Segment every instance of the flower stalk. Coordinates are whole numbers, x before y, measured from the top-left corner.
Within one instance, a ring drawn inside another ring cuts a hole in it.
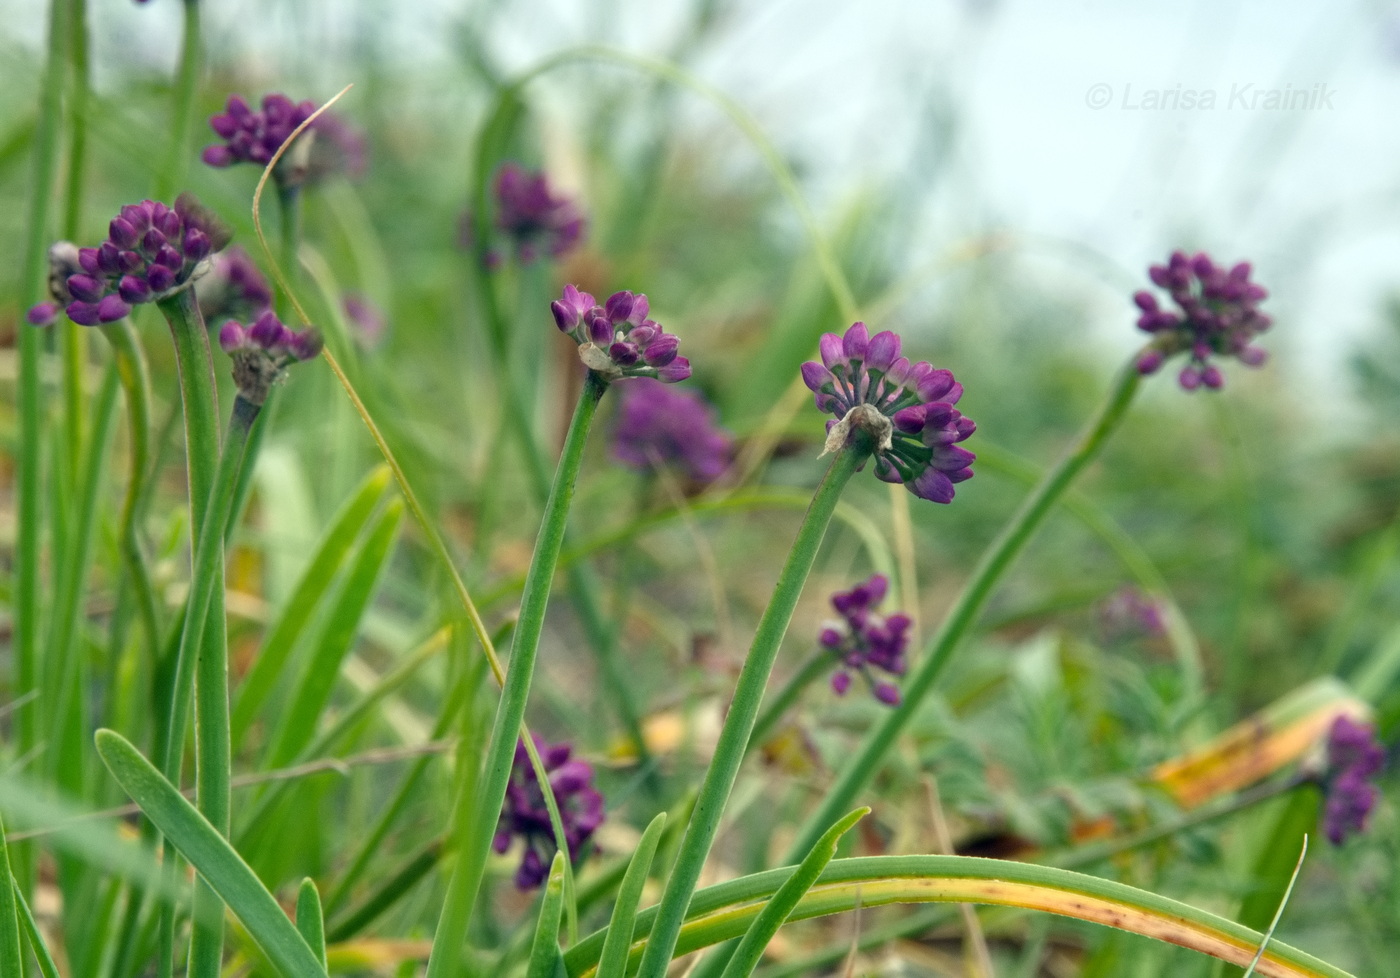
[[[659,907],[655,923],[638,971],[641,978],[660,978],[666,973],[700,873],[717,834],[719,823],[752,734],[765,689],[780,646],[844,486],[875,450],[873,433],[858,427],[835,455],[810,504],[757,629],[735,689],[725,722]]]

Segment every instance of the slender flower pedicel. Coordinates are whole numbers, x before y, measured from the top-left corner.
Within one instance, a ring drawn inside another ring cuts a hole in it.
[[[876,610],[888,590],[888,578],[881,574],[877,574],[848,591],[832,594],[831,604],[840,616],[840,620],[826,623],[819,634],[819,644],[836,658],[838,667],[831,680],[831,686],[838,695],[845,695],[850,685],[852,672],[859,674],[867,681],[876,699],[889,705],[896,705],[901,698],[898,689],[893,683],[875,678],[871,673],[873,667],[898,678],[904,674],[907,666],[905,658],[909,638],[908,630],[913,621],[901,612],[883,616]]]
[[[517,743],[512,773],[492,846],[498,854],[505,854],[514,838],[520,838],[523,846],[521,862],[514,878],[516,886],[523,890],[532,889],[544,881],[557,846],[549,814],[538,780],[522,741]],[[579,863],[582,850],[605,819],[604,799],[593,786],[593,769],[587,762],[572,757],[572,747],[567,743],[549,744],[536,735],[534,740],[558,806],[565,833],[567,849],[575,865]]]
[[[613,456],[631,467],[645,471],[658,463],[672,466],[697,483],[709,483],[718,478],[730,464],[733,448],[733,436],[718,424],[715,409],[698,392],[678,389],[650,378],[638,378],[623,385],[613,441]]]
[[[1251,344],[1256,336],[1271,327],[1272,319],[1257,310],[1258,303],[1268,296],[1267,291],[1250,280],[1251,265],[1243,261],[1228,269],[1216,263],[1204,252],[1188,258],[1181,250],[1172,253],[1166,265],[1152,265],[1148,273],[1154,284],[1167,290],[1180,311],[1162,309],[1156,296],[1146,290],[1135,293],[1134,300],[1141,312],[1136,325],[1155,339],[1137,360],[1137,369],[1144,375],[1156,372],[1168,358],[1180,352],[1189,352],[1189,361],[1179,374],[1179,384],[1188,391],[1203,386],[1218,390],[1223,384],[1223,376],[1211,356],[1234,356],[1247,366],[1260,366],[1268,356],[1264,350]]]
[[[912,363],[900,354],[901,340],[894,332],[883,331],[870,338],[865,323],[857,322],[842,336],[832,333],[823,334],[820,345],[821,362],[808,361],[802,365],[802,379],[814,393],[818,409],[835,415],[836,420],[828,422],[828,453],[843,444],[852,424],[871,424],[882,433],[876,448],[875,474],[883,481],[902,484],[920,498],[948,504],[954,497],[954,484],[971,478],[974,454],[956,445],[971,435],[977,426],[953,407],[964,391],[949,370],[937,369],[925,361]]]
[[[645,295],[622,291],[612,294],[603,306],[597,305],[593,297],[568,284],[561,298],[550,304],[558,329],[570,336],[579,346],[579,356],[584,365],[608,383],[624,377],[651,377],[666,383],[678,382],[691,376],[689,359],[678,355],[678,338],[647,317],[650,303]]]

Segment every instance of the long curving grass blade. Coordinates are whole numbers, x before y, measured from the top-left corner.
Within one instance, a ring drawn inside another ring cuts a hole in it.
[[[563,907],[563,892],[565,860],[563,851],[555,853],[541,903],[538,921],[525,978],[556,978],[563,975],[563,960],[559,945],[559,931]]]
[[[624,978],[636,916],[649,870],[666,823],[666,812],[657,815],[647,827],[625,872],[613,910],[598,967],[598,978]]]

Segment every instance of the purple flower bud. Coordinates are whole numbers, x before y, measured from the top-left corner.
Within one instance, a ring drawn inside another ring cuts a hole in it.
[[[590,341],[599,346],[606,346],[612,344],[615,334],[614,326],[606,315],[591,315],[588,324],[588,333]]]
[[[551,303],[551,311],[560,330],[567,333],[577,326],[577,313],[562,301],[556,300]]]
[[[1150,375],[1160,368],[1165,358],[1164,354],[1156,348],[1149,348],[1140,355],[1136,362],[1136,368],[1139,374]]]
[[[848,329],[843,338],[843,354],[848,359],[865,359],[868,343],[868,332],[864,322],[856,322]]]
[[[130,306],[119,296],[114,294],[105,296],[97,305],[97,317],[100,323],[110,323],[124,318],[130,314]]]
[[[197,263],[207,257],[212,252],[212,244],[208,236],[201,230],[197,228],[192,228],[185,232],[183,244],[184,255],[186,260]]]
[[[167,266],[159,264],[152,264],[146,274],[146,279],[153,291],[157,293],[163,293],[174,287],[176,283],[176,273]]]
[[[55,302],[41,302],[29,308],[26,314],[26,319],[29,324],[36,326],[49,326],[56,320],[59,308]]]
[[[149,301],[152,295],[151,287],[145,279],[132,275],[125,275],[119,282],[119,294],[123,300],[133,305],[139,304]]]
[[[898,705],[900,701],[900,694],[898,688],[891,684],[886,682],[876,683],[873,689],[873,693],[878,700],[888,705]]]
[[[621,291],[611,295],[606,302],[605,307],[607,318],[614,324],[619,324],[627,320],[631,313],[634,303],[634,297],[631,292]]]
[[[837,695],[844,696],[848,689],[851,681],[851,675],[844,671],[838,671],[831,676],[831,685],[833,690]]]
[[[643,357],[648,366],[663,367],[675,360],[678,352],[679,338],[672,334],[664,334],[645,347]]]
[[[250,341],[266,350],[271,350],[281,342],[284,330],[284,326],[271,310],[267,310],[260,316],[248,330],[248,337]]]
[[[98,302],[105,292],[105,282],[93,276],[85,275],[73,275],[68,278],[67,283],[68,292],[74,299],[84,302],[94,303]]]
[[[866,353],[866,368],[870,370],[887,371],[900,355],[901,342],[898,336],[890,331],[882,331],[871,338]]]
[[[691,375],[690,361],[685,357],[678,356],[668,364],[658,369],[656,378],[665,383],[675,383],[688,379]]]
[[[98,325],[100,321],[98,304],[79,301],[74,301],[67,306],[65,311],[68,318],[79,325],[90,326]]]
[[[119,248],[126,250],[133,249],[140,237],[132,224],[119,216],[111,221],[109,225],[109,240]]]
[[[219,345],[224,352],[230,354],[246,345],[247,341],[246,331],[240,323],[230,320],[221,327],[218,336]]]

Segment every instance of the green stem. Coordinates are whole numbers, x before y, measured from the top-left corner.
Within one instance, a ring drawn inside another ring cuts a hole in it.
[[[150,456],[150,378],[146,360],[129,318],[99,328],[111,346],[127,406],[130,447],[130,473],[120,517],[120,547],[127,574],[127,583],[134,591],[141,622],[147,636],[148,661],[154,663],[159,655],[160,635],[157,603],[147,564],[141,546],[139,528],[140,501],[143,497],[148,479]]]
[[[192,125],[202,57],[201,49],[200,0],[183,0],[183,17],[182,44],[170,129],[171,137],[168,160],[157,182],[156,199],[165,200],[172,196],[176,188],[183,182],[187,167],[188,145]]]
[[[220,834],[228,838],[230,829],[231,735],[229,713],[226,627],[221,604],[214,618],[215,594],[222,595],[224,586],[224,532],[232,506],[250,430],[261,408],[238,395],[235,400],[223,453],[216,473],[214,488],[201,526],[191,583],[190,598],[176,665],[176,702],[188,702],[181,680],[189,659],[194,658],[197,808]],[[214,921],[209,925],[196,924],[192,931],[188,972],[189,978],[219,978],[223,948],[222,901],[202,877],[196,884],[193,916],[196,921]],[[182,742],[183,731],[171,731],[180,734],[173,742]],[[202,635],[203,641],[194,646],[194,637]]]
[[[16,699],[28,696],[39,687],[38,633],[41,626],[40,555],[44,510],[42,487],[42,459],[44,450],[43,405],[39,373],[42,340],[38,330],[21,325],[17,338],[19,358],[18,399],[20,426],[17,460],[15,590],[12,620]],[[59,177],[59,148],[66,45],[69,37],[66,1],[50,0],[47,53],[35,125],[32,190],[23,268],[20,280],[20,301],[26,307],[46,297],[45,290],[50,205]],[[15,716],[18,756],[29,757],[37,743],[40,708],[29,705]],[[33,883],[32,846],[19,844],[11,853],[21,894],[29,894]]]
[[[971,578],[930,643],[929,651],[902,689],[902,702],[887,713],[846,765],[816,811],[805,821],[784,862],[797,862],[809,851],[823,832],[851,807],[851,802],[878,772],[882,761],[920,706],[958,645],[978,617],[998,581],[1037,530],[1041,522],[1076,477],[1098,453],[1127,412],[1141,381],[1132,359],[1120,372],[1108,395],[1077,440],[1070,453],[1046,473],[980,559]]]
[[[590,371],[574,413],[541,524],[513,638],[508,670],[495,716],[482,777],[474,798],[459,793],[459,805],[475,804],[469,823],[473,830],[453,872],[428,964],[427,978],[442,978],[456,972],[461,942],[480,888],[497,818],[502,807],[533,674],[543,622],[588,433],[607,383]]]
[[[724,809],[749,742],[773,664],[843,488],[854,473],[871,455],[866,434],[858,432],[836,455],[814,495],[761,620],[736,685],[726,718],[658,910],[655,924],[638,972],[640,978],[660,978],[666,973],[700,873],[714,841]]]

